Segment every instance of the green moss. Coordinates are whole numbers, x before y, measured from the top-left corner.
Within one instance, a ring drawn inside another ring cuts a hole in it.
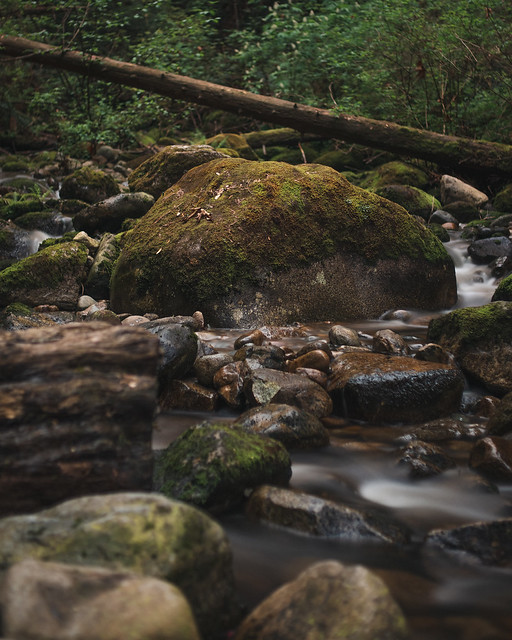
[[[18,316],[22,316],[27,317],[33,315],[33,310],[28,306],[24,304],[20,303],[10,303],[3,311],[4,315],[12,314]]]
[[[450,241],[450,236],[447,230],[440,224],[432,223],[427,226],[441,242],[445,243]]]
[[[373,171],[368,172],[366,176],[360,185],[362,187],[374,191],[387,185],[404,185],[416,187],[422,189],[427,188],[429,181],[427,174],[421,169],[412,165],[398,161],[392,161],[382,165]]]
[[[505,302],[493,302],[483,306],[463,309],[459,309],[431,321],[428,331],[428,340],[435,342],[441,342],[446,345],[476,343],[482,340],[491,340],[512,342],[512,305]]]
[[[512,274],[502,279],[494,293],[492,299],[494,301],[512,301]]]
[[[17,200],[5,199],[3,206],[0,206],[0,216],[5,220],[12,219],[13,221],[25,213],[43,211],[46,207],[44,200],[39,198],[35,198],[32,196],[24,195]]]
[[[58,238],[48,238],[43,241],[39,246],[39,251],[46,249],[53,246],[65,243],[72,241],[74,237],[78,232],[76,231],[70,231]]]

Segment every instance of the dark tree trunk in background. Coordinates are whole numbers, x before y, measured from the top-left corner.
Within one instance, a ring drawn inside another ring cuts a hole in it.
[[[256,94],[150,68],[75,51],[70,51],[22,38],[0,35],[0,54],[94,77],[104,81],[126,85],[177,99],[252,117],[262,121],[292,128],[298,131],[355,143],[433,162],[466,172],[512,174],[512,146],[450,136],[398,125],[394,123],[347,115],[337,114],[327,110]]]

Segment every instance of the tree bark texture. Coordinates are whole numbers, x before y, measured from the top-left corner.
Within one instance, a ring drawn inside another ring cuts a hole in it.
[[[150,490],[152,486],[152,431],[157,395],[158,338],[141,328],[130,328],[92,322],[0,333],[0,515],[31,511],[77,496],[114,491]]]
[[[211,83],[155,69],[76,51],[67,50],[19,37],[0,35],[0,54],[94,77],[104,81],[118,83],[181,100],[233,112],[300,131],[359,144],[429,161],[465,172],[512,174],[512,146],[445,135],[404,126],[390,122],[334,113],[330,111]]]

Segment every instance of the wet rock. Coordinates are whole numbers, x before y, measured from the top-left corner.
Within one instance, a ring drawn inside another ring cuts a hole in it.
[[[512,433],[512,393],[507,393],[501,400],[492,414],[488,423],[488,433],[491,435],[496,435],[500,436]]]
[[[73,222],[71,218],[64,216],[60,213],[55,211],[43,211],[39,212],[30,212],[16,218],[16,225],[23,229],[30,230],[39,230],[47,234],[54,236],[61,236],[73,229]]]
[[[184,377],[193,367],[197,354],[197,335],[188,327],[161,319],[138,326],[158,337],[162,355],[159,367],[158,375],[160,390],[164,392],[171,380]]]
[[[329,371],[331,357],[323,350],[318,349],[309,351],[293,359],[287,361],[287,371],[294,374],[299,368],[314,369],[324,372]]]
[[[447,415],[458,409],[464,385],[463,375],[457,369],[439,364],[419,361],[413,358],[398,356],[390,356],[367,352],[356,352],[338,355],[331,364],[331,374],[328,381],[327,390],[333,399],[335,412],[350,417],[378,422],[418,422]]]
[[[115,313],[108,309],[98,309],[87,315],[86,320],[89,322],[103,322],[112,325],[117,325],[121,324],[121,320]]]
[[[76,199],[84,201],[91,204],[104,200],[109,197],[119,194],[120,190],[119,186],[115,180],[110,176],[102,171],[88,167],[82,167],[64,179],[60,191],[60,197],[63,199]]]
[[[320,385],[324,390],[327,386],[328,378],[328,374],[317,369],[308,368],[304,367],[300,367],[296,369],[295,373],[302,375],[308,378],[312,381]]]
[[[474,241],[468,247],[468,254],[476,264],[486,264],[499,257],[512,257],[512,241],[506,237],[493,237]]]
[[[128,218],[135,219],[142,217],[151,208],[155,201],[154,197],[148,193],[138,192],[136,193],[121,193],[96,203],[82,210],[73,217],[73,224],[75,229],[84,231],[91,235],[100,234],[106,232],[116,233],[120,231],[123,221]]]
[[[408,533],[405,528],[382,515],[375,512],[359,510],[341,504],[299,491],[269,486],[258,487],[252,494],[246,507],[249,515],[276,525],[286,527],[306,534],[328,537],[333,537],[354,542],[373,542],[403,544],[408,541]]]
[[[212,386],[215,373],[220,369],[233,361],[233,355],[228,353],[214,353],[216,354],[205,355],[196,359],[193,368],[195,374],[200,384],[207,386]]]
[[[335,348],[343,345],[353,346],[357,347],[361,345],[357,331],[340,325],[333,325],[329,330],[329,341]]]
[[[244,385],[244,393],[249,405],[252,406],[270,403],[281,403],[294,405],[318,417],[328,416],[332,411],[332,400],[322,387],[304,376],[267,369],[260,369],[252,372],[246,379]]]
[[[9,331],[16,331],[47,326],[54,326],[57,322],[47,314],[38,312],[25,305],[18,303],[12,303],[0,312],[0,328]]]
[[[416,440],[411,442],[399,452],[398,465],[409,467],[409,476],[415,479],[419,479],[432,476],[437,475],[448,469],[456,467],[455,461],[443,451],[440,447],[420,441]]]
[[[457,229],[459,222],[457,218],[450,213],[446,211],[438,209],[434,211],[428,220],[429,224],[438,224],[443,225],[446,223],[455,223]]]
[[[414,357],[419,360],[429,362],[452,365],[455,364],[453,355],[439,345],[434,343],[423,344],[415,353]]]
[[[397,205],[352,185],[333,169],[320,165],[291,166],[285,163],[253,162],[237,158],[225,158],[203,164],[190,170],[160,198],[126,238],[112,277],[111,300],[113,311],[136,313],[149,309],[159,314],[188,313],[199,305],[211,325],[230,327],[247,327],[316,321],[334,318],[373,317],[392,307],[446,308],[454,303],[456,291],[453,264],[442,245],[432,233]],[[365,208],[365,217],[357,214],[361,206]],[[241,209],[236,203],[245,202]]]
[[[101,496],[91,496],[68,501],[53,508],[36,514],[0,519],[0,563],[4,569],[26,558],[70,564],[98,566],[118,571],[123,569],[170,582],[179,587],[188,599],[201,631],[214,634],[227,629],[235,622],[238,614],[235,603],[231,551],[227,537],[220,526],[204,513],[188,505],[150,493],[117,493]]]
[[[80,231],[73,236],[73,241],[82,243],[86,246],[90,254],[90,255],[94,256],[98,249],[100,244],[100,240],[93,238],[83,231]]]
[[[162,410],[168,410],[173,409],[212,412],[217,409],[219,394],[210,388],[203,386],[192,379],[179,380],[173,379],[169,384],[159,398],[159,405]]]
[[[85,290],[91,295],[99,299],[105,298],[108,299],[110,290],[110,279],[115,262],[119,256],[120,252],[120,245],[117,237],[109,233],[104,233],[101,240],[85,283]]]
[[[512,566],[512,546],[509,542],[512,538],[512,517],[486,522],[478,522],[456,527],[431,531],[426,538],[425,543],[427,552],[433,552],[444,551],[462,562],[479,563],[490,565],[508,567]]]
[[[317,417],[297,407],[285,404],[271,403],[264,406],[250,409],[239,416],[234,424],[241,427],[245,432],[267,436],[282,442],[287,449],[304,449],[327,446],[329,442],[329,434]]]
[[[89,295],[82,295],[78,300],[77,305],[77,309],[80,310],[85,310],[95,304],[97,304],[97,301]]]
[[[477,401],[471,408],[473,412],[476,416],[491,418],[495,413],[497,408],[501,401],[497,398],[493,396],[482,396],[484,397],[479,397]],[[512,421],[511,423],[511,430],[512,428]]]
[[[481,207],[488,202],[488,197],[482,192],[455,177],[447,175],[443,175],[440,182],[441,192],[441,200],[443,205],[460,201],[470,204],[477,207]]]
[[[262,368],[281,370],[284,368],[285,358],[285,353],[283,349],[275,345],[265,345],[257,346],[251,343],[247,343],[239,348],[234,355],[234,361],[245,361],[249,369],[254,370]]]
[[[485,436],[487,432],[487,428],[485,425],[462,422],[459,420],[447,418],[443,418],[422,425],[415,428],[398,437],[395,441],[403,443],[419,440],[425,442],[441,442],[453,440],[476,440]]]
[[[240,361],[229,363],[217,370],[213,377],[213,385],[229,407],[237,409],[242,407],[245,403],[245,397],[243,391],[245,377],[250,373],[245,360]]]
[[[460,200],[448,203],[444,203],[443,210],[453,215],[459,223],[467,223],[480,218],[480,212],[478,207],[470,203]]]
[[[188,429],[175,440],[157,459],[155,465],[155,489],[168,496],[212,511],[216,513],[224,511],[240,503],[244,497],[246,491],[266,483],[286,485],[291,475],[291,462],[285,447],[276,440],[244,432],[242,428],[219,423],[211,424],[203,423]]]
[[[156,198],[173,185],[188,171],[194,167],[216,159],[228,157],[225,154],[208,145],[172,145],[165,148],[139,165],[130,175],[128,180],[131,191],[141,191],[150,194]]]
[[[471,451],[469,462],[470,467],[479,473],[492,480],[510,482],[512,481],[512,441],[498,436],[492,436],[481,439],[476,443]]]
[[[0,308],[14,302],[18,302],[31,306],[43,304],[54,304],[63,309],[74,310],[81,291],[82,284],[85,277],[88,252],[86,246],[73,242],[67,242],[49,247],[23,259],[0,272]]]
[[[286,584],[266,598],[242,623],[235,635],[235,640],[259,640],[274,638],[282,640],[295,640],[299,638],[338,638],[346,640],[405,640],[409,635],[403,614],[380,578],[362,566],[349,566],[330,560],[312,565],[293,581]]]
[[[477,307],[456,310],[432,320],[429,325],[427,339],[439,344],[453,354],[465,374],[484,385],[487,390],[494,394],[500,396],[512,390],[512,303],[500,301]]]
[[[512,272],[512,258],[506,256],[504,257],[500,257],[493,261],[488,265],[491,270],[491,275],[495,278],[502,278]]]
[[[332,351],[329,343],[325,340],[319,339],[307,343],[302,347],[295,353],[295,357],[299,357],[304,355],[309,352],[315,350],[320,350],[325,352],[329,357],[329,359],[332,359]]]
[[[410,352],[410,348],[402,337],[394,331],[387,329],[377,331],[372,341],[372,351],[376,353],[398,355],[408,355]]]
[[[163,581],[126,572],[109,570],[97,567],[90,567],[26,560],[12,566],[5,577],[2,601],[4,634],[13,638],[29,637],[35,640],[64,640],[72,637],[76,640],[123,638],[135,636],[149,640],[159,640],[164,637],[170,640],[199,640],[199,636],[190,606],[179,589]],[[152,614],[147,616],[149,606]]]
[[[156,370],[158,358],[158,344],[155,338],[141,329],[116,327],[93,323],[74,323],[13,333],[3,332],[0,336],[0,421],[3,427],[0,438],[2,453],[0,464],[0,514],[24,512],[71,497],[89,493],[128,489],[147,489],[151,487],[151,443],[153,418],[156,407]]]
[[[234,344],[235,351],[239,349],[245,345],[250,343],[256,346],[260,346],[264,344],[267,340],[266,336],[262,331],[257,329],[243,334],[238,337]]]
[[[492,302],[499,301],[512,301],[512,274],[503,278],[496,289],[492,297]]]

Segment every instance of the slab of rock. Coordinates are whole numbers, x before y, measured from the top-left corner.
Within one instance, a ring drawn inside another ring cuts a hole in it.
[[[371,542],[403,544],[409,540],[409,532],[402,526],[380,514],[362,511],[306,493],[278,487],[262,486],[255,490],[248,501],[247,510],[250,515],[274,524],[312,535],[337,538],[354,542]]]
[[[97,567],[88,567],[30,560],[25,560],[9,568],[3,584],[2,611],[3,633],[12,638],[31,638],[35,640],[90,640],[108,640],[134,637],[146,640],[200,640],[194,617],[187,601],[178,588],[163,581],[126,572],[109,570]]]
[[[455,202],[464,202],[477,207],[481,207],[488,202],[488,196],[479,190],[455,177],[448,175],[443,175],[440,182],[441,190],[441,201],[443,205]]]
[[[329,433],[317,417],[297,407],[286,404],[271,403],[266,405],[252,408],[240,415],[234,424],[241,427],[244,431],[270,437],[280,441],[289,449],[303,449],[326,446],[329,444]]]
[[[141,192],[135,193],[121,193],[94,204],[82,210],[73,217],[73,225],[75,229],[84,231],[92,235],[105,232],[117,233],[121,230],[121,226],[125,219],[132,218],[136,219],[141,217],[151,208],[155,200],[153,196],[147,193]]]
[[[189,428],[158,456],[155,465],[155,489],[170,497],[208,509],[214,512],[220,512],[240,503],[246,491],[266,483],[286,485],[291,475],[291,462],[285,447],[275,440],[257,435],[246,433],[239,427],[218,423],[210,424],[204,423]]]
[[[56,305],[63,310],[75,310],[87,272],[86,268],[88,256],[88,251],[84,244],[74,242],[67,242],[48,247],[19,261],[0,272],[0,307],[6,306],[11,303],[18,302],[31,306],[47,304]]]
[[[0,565],[4,570],[26,558],[86,566],[98,566],[117,571],[130,571],[173,583],[185,594],[192,608],[201,632],[206,636],[224,632],[238,622],[239,610],[235,600],[231,550],[227,537],[219,524],[204,513],[188,505],[149,493],[116,493],[108,495],[85,497],[65,502],[55,507],[33,515],[15,516],[0,520]]]
[[[0,421],[2,428],[0,435],[0,514],[30,511],[74,496],[118,490],[150,489],[152,480],[152,457],[151,446],[153,419],[156,408],[157,379],[156,374],[159,355],[158,339],[141,329],[90,322],[70,324],[16,332],[0,332]]]
[[[290,404],[298,407],[320,418],[332,414],[332,402],[327,392],[317,383],[302,375],[288,373],[272,369],[258,369],[246,378],[244,384],[244,393],[249,405],[253,406],[266,404],[271,402],[276,403]]]
[[[482,306],[456,310],[432,320],[429,325],[427,339],[441,345],[455,356],[464,373],[481,384],[492,393],[501,396],[512,390],[512,303],[500,301]]]
[[[463,377],[459,370],[448,365],[420,361],[416,359],[402,356],[389,356],[376,353],[357,352],[338,355],[331,364],[331,374],[328,381],[327,390],[333,399],[335,411],[339,414],[355,418],[373,421],[398,422],[416,422],[441,417],[457,410],[461,400],[464,383]]]
[[[244,620],[235,635],[235,640],[263,640],[274,638],[281,640],[313,640],[320,638],[351,640],[404,640],[410,636],[403,614],[380,578],[362,566],[349,566],[330,560],[312,565],[293,581],[284,585],[265,600]]]

